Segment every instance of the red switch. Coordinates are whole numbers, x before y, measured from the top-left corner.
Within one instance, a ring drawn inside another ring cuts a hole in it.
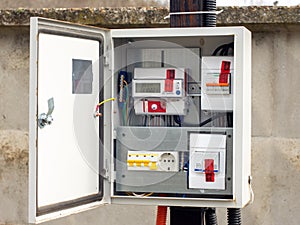
[[[231,62],[229,61],[222,61],[221,69],[221,73],[230,73],[230,68]]]
[[[168,69],[166,72],[165,88],[165,92],[173,92],[173,82],[175,78],[175,70],[173,69]]]
[[[175,69],[168,69],[166,72],[166,79],[169,79],[174,80],[175,78]]]
[[[206,182],[213,182],[215,181],[214,166],[214,160],[212,159],[205,159],[205,176]]]
[[[222,61],[221,70],[221,72],[219,76],[219,81],[220,85],[222,83],[228,84],[229,81],[230,69],[231,62],[229,61]]]

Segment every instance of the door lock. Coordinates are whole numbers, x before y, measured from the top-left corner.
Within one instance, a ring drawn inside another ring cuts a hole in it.
[[[45,127],[47,125],[51,125],[53,121],[52,112],[53,114],[54,106],[54,100],[55,99],[52,98],[48,99],[48,110],[47,114],[45,113],[41,113],[38,118],[38,125],[41,129]]]

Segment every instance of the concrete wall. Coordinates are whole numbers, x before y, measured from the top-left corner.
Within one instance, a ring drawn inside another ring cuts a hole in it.
[[[243,210],[243,225],[279,225],[283,224],[298,225],[300,220],[300,194],[299,190],[300,182],[300,80],[299,72],[300,68],[300,32],[284,31],[272,32],[253,32],[252,100],[253,104],[252,113],[253,117],[252,142],[252,158],[253,186],[255,197],[254,203]],[[0,225],[8,224],[25,225],[27,220],[28,180],[28,100],[29,78],[29,28],[0,27]],[[49,222],[44,225],[72,224],[77,225],[93,224],[102,225],[155,225],[155,207],[139,206],[120,206],[114,205],[101,207],[90,211]],[[226,224],[224,209],[219,209],[219,224]]]
[[[29,82],[29,28],[17,28],[1,27],[0,34],[0,130],[14,129],[28,131],[28,126]]]

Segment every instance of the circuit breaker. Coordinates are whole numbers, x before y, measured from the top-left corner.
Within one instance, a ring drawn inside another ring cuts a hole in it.
[[[251,123],[251,33],[244,27],[137,29],[121,29],[111,30],[81,26],[42,18],[31,18],[31,26],[30,113],[29,208],[29,223],[42,222],[106,204],[122,204],[241,208],[248,204],[251,198],[251,153],[250,149]]]
[[[233,111],[233,96],[234,88],[233,86],[234,82],[230,82],[234,79],[234,58],[229,56],[207,56],[202,58],[201,89],[201,105],[203,110],[226,111]]]
[[[226,158],[226,135],[218,134],[203,134],[192,133],[190,136],[190,155],[189,162],[190,160],[189,173],[189,188],[191,188],[221,190],[225,190]]]

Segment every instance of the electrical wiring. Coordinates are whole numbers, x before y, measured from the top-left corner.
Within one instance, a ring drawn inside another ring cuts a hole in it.
[[[227,125],[228,127],[232,127],[233,125],[233,113],[232,112],[228,112],[227,115]]]
[[[147,193],[140,195],[136,195],[138,194],[132,193],[136,196],[141,197],[147,197],[152,195],[153,193],[152,191],[151,193]]]
[[[114,101],[116,99],[114,98],[111,98],[104,100],[96,105],[96,107],[94,115],[95,119],[97,117],[101,117],[102,115],[102,113],[98,112],[99,109],[101,105],[104,105],[102,104],[106,103],[110,101]]]
[[[218,54],[218,52],[220,56],[228,56],[230,52],[229,50],[232,49],[232,53],[234,49],[234,44],[232,41],[231,43],[220,45],[222,46],[217,47],[214,51],[212,55],[215,56],[219,55]]]
[[[221,114],[217,114],[219,115],[216,115],[204,121],[199,124],[200,127],[204,126],[209,123],[215,121],[213,120],[220,119],[218,118],[225,116]]]
[[[128,82],[125,80],[123,80],[123,81],[128,88]]]
[[[128,118],[128,114],[129,100],[129,89],[128,84],[124,79],[124,82],[126,86],[125,85],[126,97],[126,101],[125,99],[126,105],[126,109],[125,107],[126,113],[126,118],[125,122],[126,120],[125,124],[127,122]]]
[[[254,192],[252,186],[252,176],[251,176],[247,179],[250,179],[248,181],[249,185],[250,195],[250,202],[246,205],[251,204],[254,202],[255,195],[254,197]]]
[[[218,119],[227,116],[223,114],[217,114],[215,115],[214,115],[211,117],[205,120],[198,125],[200,127],[202,127],[208,124],[209,123],[210,123]],[[187,123],[184,122],[183,124],[186,126],[195,126],[195,124]],[[221,123],[219,121],[219,127]]]
[[[129,91],[127,82],[125,80],[124,83],[126,82],[125,91],[125,96],[126,94],[125,101],[124,103],[123,101],[123,111],[122,109],[124,125],[127,125],[128,118],[128,114],[129,100]]]
[[[156,225],[166,225],[167,223],[166,224],[167,220],[167,213],[168,207],[166,206],[158,206],[157,208],[157,212]]]
[[[96,113],[102,104],[103,105],[105,103],[106,103],[110,101],[114,101],[116,99],[114,98],[110,98],[105,100],[104,100],[101,102],[97,104],[96,109]]]
[[[212,55],[215,56],[217,55],[219,51],[227,46],[227,44],[223,44],[225,45],[222,45],[216,48],[213,53]]]
[[[251,205],[254,201],[255,195],[254,197],[254,192],[252,186],[252,184],[250,184],[250,192],[251,197],[250,200],[251,198],[250,203]]]
[[[189,167],[189,160],[184,164],[183,169],[183,171],[187,171],[188,173]]]
[[[174,118],[174,122],[178,124],[180,128],[182,125],[182,121],[181,123],[182,120],[180,116],[178,115],[174,115],[173,118]]]
[[[209,225],[218,225],[217,219],[216,210],[215,208],[206,208],[205,213],[205,221],[206,223],[204,224]]]
[[[152,195],[153,193],[154,192],[149,193],[137,194],[133,192],[127,192],[128,197],[129,196],[142,197],[148,197]]]
[[[129,113],[128,112],[129,105],[130,103],[129,94],[129,90],[128,83],[125,79],[121,79],[120,87],[119,100],[119,105],[121,117],[122,123],[123,125],[127,125]],[[125,85],[125,86],[123,85],[124,83]]]
[[[136,124],[134,119],[133,118],[138,116],[134,113],[134,108],[133,107],[129,110],[128,125],[131,126],[135,126]]]

